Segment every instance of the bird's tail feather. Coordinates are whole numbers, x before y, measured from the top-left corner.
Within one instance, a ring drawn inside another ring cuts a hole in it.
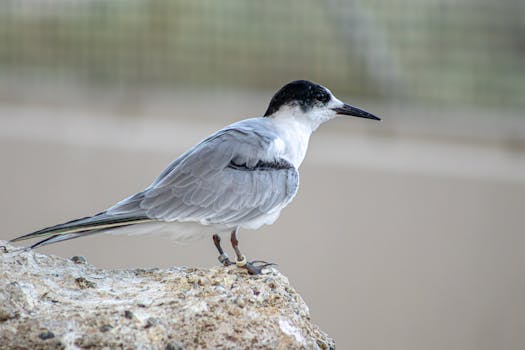
[[[40,241],[39,241],[27,248],[29,249],[35,249],[35,248],[59,242],[89,235],[101,232],[102,230],[91,230],[87,231],[82,231],[77,233],[59,234],[54,235]]]
[[[112,215],[103,212],[93,216],[75,220],[46,228],[12,239],[10,242],[15,242],[28,239],[39,238],[44,239],[32,245],[30,249],[45,245],[75,238],[100,232],[107,229],[123,227],[136,224],[153,221],[153,220],[145,216]]]

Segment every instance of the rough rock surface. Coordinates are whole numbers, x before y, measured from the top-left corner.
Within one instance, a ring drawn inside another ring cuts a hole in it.
[[[218,267],[207,269],[180,267],[167,269],[103,270],[87,264],[83,258],[68,259],[31,252],[13,252],[14,247],[0,241],[0,246],[6,246],[7,252],[0,248],[0,349],[269,349],[335,349],[334,341],[311,322],[308,307],[282,274],[272,268],[264,275],[250,276],[243,269]]]

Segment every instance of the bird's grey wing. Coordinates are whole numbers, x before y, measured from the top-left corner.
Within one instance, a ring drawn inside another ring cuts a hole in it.
[[[147,217],[165,221],[195,221],[204,224],[225,224],[229,226],[236,226],[283,207],[290,202],[297,190],[299,182],[297,169],[287,160],[279,157],[271,157],[270,149],[276,137],[269,131],[255,131],[249,128],[229,128],[216,133],[173,162],[148,189],[119,203],[107,211],[111,214],[146,215]]]

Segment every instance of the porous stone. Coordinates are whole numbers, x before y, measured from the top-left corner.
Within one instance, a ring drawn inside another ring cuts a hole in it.
[[[183,267],[165,269],[103,270],[88,264],[29,251],[17,251],[14,247],[0,240],[0,246],[5,246],[7,251],[0,250],[0,349],[247,349],[335,349],[334,341],[311,322],[308,307],[282,274],[273,267],[265,274],[253,277],[237,267],[215,267],[207,269]]]

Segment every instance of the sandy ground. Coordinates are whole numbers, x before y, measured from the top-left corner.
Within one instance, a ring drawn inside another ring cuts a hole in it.
[[[301,169],[301,188],[294,202],[284,210],[277,223],[254,232],[244,231],[240,236],[242,248],[249,257],[276,262],[307,302],[315,322],[335,338],[339,349],[522,349],[525,343],[525,275],[522,270],[525,265],[525,156],[523,150],[506,150],[486,145],[467,145],[423,138],[413,139],[358,133],[348,138],[342,136],[337,123],[333,129],[322,129],[312,138],[311,151]],[[95,213],[148,185],[169,161],[224,122],[206,122],[177,119],[157,121],[149,119],[122,120],[105,116],[88,118],[80,113],[48,113],[43,109],[36,110],[0,108],[0,162],[2,239],[9,238],[46,226]],[[218,264],[211,238],[183,246],[174,244],[166,236],[119,237],[102,235],[62,243],[40,251],[64,256],[83,255],[92,263],[102,267],[144,267],[185,265],[208,266]]]

